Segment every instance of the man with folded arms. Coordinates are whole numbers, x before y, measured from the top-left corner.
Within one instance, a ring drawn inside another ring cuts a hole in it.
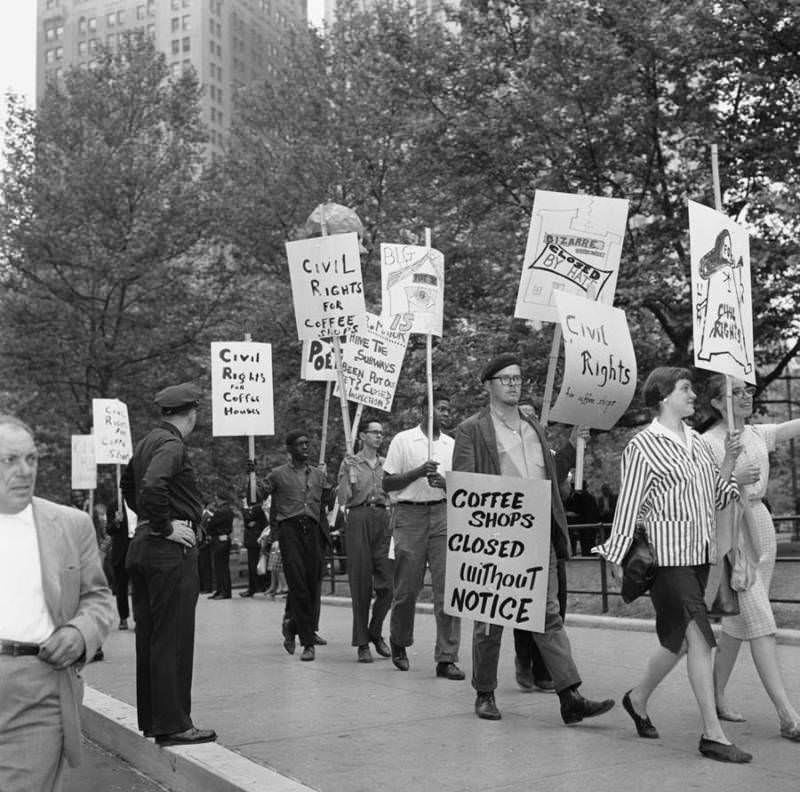
[[[136,532],[129,546],[126,565],[133,585],[133,611],[136,624],[136,673],[138,725],[146,737],[153,737],[162,746],[195,744],[216,740],[214,730],[195,728],[191,718],[191,702],[196,604],[199,592],[198,554],[196,529],[202,517],[203,501],[185,443],[195,426],[201,391],[194,383],[183,383],[162,389],[153,399],[161,411],[162,421],[138,443],[122,478],[123,495],[128,505],[138,516]]]
[[[0,789],[4,792],[56,792],[62,788],[64,762],[74,766],[79,763],[81,746],[79,712],[84,687],[77,671],[97,652],[113,621],[113,600],[100,563],[93,524],[87,513],[33,496],[39,458],[31,429],[16,417],[0,413]]]
[[[383,458],[378,453],[384,437],[382,424],[375,420],[363,420],[359,435],[361,449],[355,455],[345,457],[341,465],[338,480],[338,499],[347,509],[346,534],[349,581],[353,614],[352,645],[358,647],[357,656],[358,662],[371,663],[373,659],[368,644],[373,643],[379,655],[389,657],[391,653],[382,635],[383,624],[391,605],[393,590],[393,561],[388,557],[390,544],[389,501],[383,487]],[[375,596],[370,619],[370,605],[374,590]]]
[[[456,430],[453,469],[459,471],[537,479],[549,479],[551,483],[551,544],[544,632],[532,634],[549,671],[560,700],[561,715],[565,724],[571,725],[609,711],[615,705],[612,699],[597,702],[586,699],[578,692],[581,680],[572,657],[570,645],[559,611],[557,596],[557,557],[569,557],[569,539],[566,518],[560,494],[556,464],[539,423],[519,410],[522,381],[520,360],[515,354],[505,353],[490,360],[483,368],[481,379],[489,397],[489,405],[460,424]],[[495,703],[494,692],[497,686],[497,670],[503,626],[475,621],[473,636],[473,687],[476,691],[475,711],[479,718],[498,721],[502,716]]]

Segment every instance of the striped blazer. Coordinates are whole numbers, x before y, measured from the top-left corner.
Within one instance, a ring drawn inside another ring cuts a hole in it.
[[[620,564],[630,546],[637,524],[644,527],[654,549],[657,563],[662,566],[692,566],[716,562],[715,511],[722,508],[733,498],[739,498],[735,480],[723,481],[719,473],[719,467],[709,446],[697,432],[685,425],[688,449],[655,419],[651,424],[632,439],[624,450],[621,464],[622,482],[610,537],[605,543],[593,550],[612,562]]]

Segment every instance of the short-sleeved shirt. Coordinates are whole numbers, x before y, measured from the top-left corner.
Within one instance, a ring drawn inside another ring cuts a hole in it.
[[[423,464],[429,459],[428,450],[428,438],[418,425],[411,429],[402,431],[395,435],[390,443],[383,467],[386,474],[399,475],[407,473]],[[426,502],[445,499],[444,490],[429,486],[426,477],[421,477],[402,489],[392,492],[393,499],[397,501]],[[437,471],[443,475],[452,469],[452,461],[454,441],[450,436],[440,433],[438,438],[432,442],[430,459],[439,463]]]
[[[265,481],[265,488],[272,496],[271,511],[277,522],[281,522],[291,518],[305,516],[320,520],[323,496],[328,488],[324,471],[307,463],[297,468],[290,462],[276,468],[269,473]]]
[[[388,505],[389,499],[383,488],[384,462],[383,458],[378,456],[375,461],[375,466],[371,465],[361,451],[355,455],[357,462],[355,466],[356,473],[354,483],[350,479],[350,470],[343,460],[340,469],[338,479],[338,496],[340,504],[349,508],[368,503]]]

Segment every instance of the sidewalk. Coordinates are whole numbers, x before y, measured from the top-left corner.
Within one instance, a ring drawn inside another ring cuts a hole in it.
[[[355,649],[350,647],[351,615],[349,604],[324,598],[320,631],[330,645],[317,648],[317,661],[305,664],[283,650],[279,631],[284,600],[240,599],[235,592],[233,600],[199,601],[192,712],[196,725],[217,729],[219,744],[163,750],[135,732],[134,633],[114,631],[104,646],[107,660],[87,666],[87,735],[170,788],[195,792],[262,791],[381,792],[516,792],[525,790],[615,792],[653,785],[664,792],[690,789],[767,792],[800,789],[800,746],[778,737],[777,719],[745,649],[729,687],[731,703],[748,716],[746,724],[727,724],[728,736],[756,757],[750,766],[730,766],[703,759],[696,750],[701,728],[683,662],[653,696],[649,714],[663,736],[658,740],[639,740],[619,700],[640,674],[657,641],[647,624],[631,624],[632,630],[584,627],[605,621],[592,617],[568,617],[567,626],[575,657],[584,680],[582,692],[592,698],[615,697],[618,706],[607,715],[570,728],[562,724],[555,694],[521,693],[513,678],[513,638],[504,635],[496,697],[504,718],[498,722],[479,721],[473,713],[474,693],[469,684],[472,623],[463,622],[461,665],[468,674],[465,683],[436,679],[433,660],[433,618],[428,612],[417,614],[416,643],[409,649],[410,673],[397,672],[389,659],[377,658],[372,665],[355,663]],[[796,642],[778,647],[788,691],[800,705],[800,645]]]

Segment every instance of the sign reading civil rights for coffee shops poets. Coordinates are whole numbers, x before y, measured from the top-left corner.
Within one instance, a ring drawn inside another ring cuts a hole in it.
[[[133,446],[129,423],[127,405],[118,399],[93,399],[92,405],[93,413],[93,431],[95,454],[95,460],[97,464],[127,464],[133,453]]]
[[[357,328],[357,318],[365,313],[365,307],[359,250],[357,233],[347,233],[288,242],[286,246],[298,336],[300,340],[327,338],[351,332]]]
[[[560,393],[550,412],[550,420],[605,430],[611,429],[627,409],[634,395],[637,381],[637,365],[633,346],[624,311],[620,309],[581,297],[562,293],[555,298],[564,341],[564,374]]]
[[[447,473],[447,550],[444,611],[451,615],[537,632],[544,630],[550,548],[550,523],[551,485],[549,481],[451,471]]]
[[[211,348],[212,402],[212,436],[274,435],[274,417],[271,348],[270,344],[245,341],[231,342],[212,342]]]
[[[92,490],[97,488],[97,471],[95,459],[94,437],[90,435],[71,435],[71,489],[76,490]]]
[[[322,339],[314,339],[302,341],[301,365],[300,378],[306,381],[337,381],[333,343]],[[346,336],[339,339],[342,345],[346,342]]]

